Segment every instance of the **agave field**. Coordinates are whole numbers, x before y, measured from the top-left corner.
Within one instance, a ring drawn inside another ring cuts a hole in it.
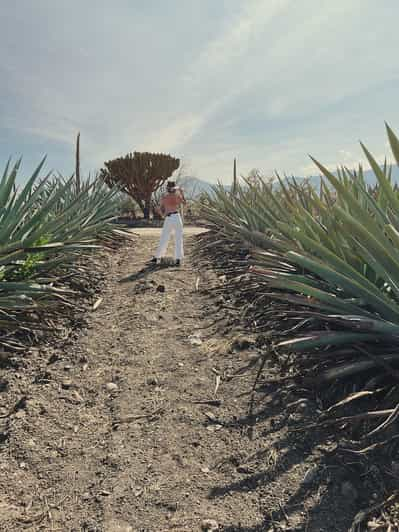
[[[246,183],[229,193],[220,185],[202,202],[202,213],[213,229],[213,235],[202,244],[227,273],[226,289],[243,305],[243,316],[256,331],[264,334],[266,344],[260,365],[273,355],[290,363],[293,374],[303,382],[319,387],[325,400],[319,425],[332,425],[346,429],[348,451],[365,454],[381,447],[392,452],[399,441],[398,423],[399,405],[399,192],[391,177],[391,167],[386,164],[381,167],[366,147],[361,145],[378,183],[372,188],[365,183],[361,166],[355,172],[343,167],[333,174],[315,159],[314,163],[322,174],[320,189],[316,190],[308,184],[300,185],[294,180],[279,180],[278,186],[263,182]],[[388,137],[395,161],[399,164],[399,139],[387,125]]]
[[[85,258],[101,244],[110,243],[121,235],[110,222],[117,212],[118,202],[118,190],[108,188],[98,177],[81,183],[73,177],[67,180],[50,174],[44,177],[40,176],[44,162],[43,160],[25,185],[19,188],[16,183],[20,162],[12,166],[8,162],[0,182],[0,343],[4,349],[20,349],[23,341],[35,334],[35,330],[42,330],[50,326],[54,312],[70,312],[76,292],[70,281],[84,272]]]

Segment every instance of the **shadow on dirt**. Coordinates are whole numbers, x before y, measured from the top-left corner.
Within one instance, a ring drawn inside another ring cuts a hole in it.
[[[228,498],[234,492],[246,493],[257,492],[262,502],[264,517],[263,523],[243,527],[238,523],[223,527],[223,532],[253,532],[282,530],[316,532],[337,532],[350,529],[360,509],[368,508],[376,502],[384,500],[386,492],[381,472],[383,464],[376,462],[365,462],[366,458],[345,451],[337,452],[337,435],[332,428],[318,428],[313,425],[318,417],[316,403],[306,397],[294,407],[284,406],[279,402],[270,401],[253,415],[224,421],[224,428],[241,431],[246,426],[257,431],[257,437],[265,442],[262,449],[242,461],[233,456],[226,459],[243,477],[233,482],[213,487],[208,496],[210,500]],[[313,427],[302,431],[305,426]],[[369,500],[372,493],[375,500]],[[282,483],[285,487],[281,493]]]
[[[144,268],[128,276],[123,278],[118,281],[120,283],[134,282],[143,279],[152,274],[159,271],[167,269],[171,270],[176,269],[176,270],[180,269],[176,264],[174,260],[170,258],[164,258],[160,264],[151,263],[147,263]]]

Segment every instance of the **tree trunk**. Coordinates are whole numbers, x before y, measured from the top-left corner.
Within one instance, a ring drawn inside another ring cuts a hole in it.
[[[151,207],[151,198],[147,199],[146,198],[143,211],[144,217],[147,221],[148,220],[150,219]]]

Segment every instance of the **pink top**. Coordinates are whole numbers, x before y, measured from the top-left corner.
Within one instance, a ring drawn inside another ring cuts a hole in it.
[[[180,205],[185,202],[184,196],[180,192],[167,193],[161,198],[160,205],[162,211],[165,216],[172,212],[178,212]]]

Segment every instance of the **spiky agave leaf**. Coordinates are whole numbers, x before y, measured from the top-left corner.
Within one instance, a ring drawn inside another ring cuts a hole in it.
[[[386,163],[382,169],[364,146],[364,151],[376,175],[378,187],[375,191],[367,190],[362,168],[352,172],[348,169],[340,168],[336,176],[314,158],[313,160],[328,184],[322,178],[320,196],[313,190],[299,187],[296,181],[284,181],[277,175],[281,189],[263,188],[250,183],[234,197],[220,186],[215,196],[208,204],[204,214],[223,230],[228,238],[242,240],[266,251],[273,250],[273,259],[255,250],[251,262],[255,266],[253,273],[267,278],[270,288],[279,290],[272,297],[287,298],[288,293],[296,293],[303,306],[314,305],[315,299],[326,313],[326,323],[331,322],[330,316],[332,308],[346,316],[350,314],[360,318],[374,316],[372,331],[359,331],[353,336],[344,331],[335,331],[329,339],[339,345],[364,340],[387,338],[387,343],[396,342],[397,325],[399,321],[399,196],[392,183],[390,169]],[[301,345],[314,349],[323,348],[326,340],[317,334],[309,344],[294,342],[297,349]],[[399,142],[392,130],[388,128],[388,136],[396,158],[399,154]],[[343,318],[341,325],[345,328],[354,327],[354,321]]]
[[[8,162],[0,182],[0,308],[4,311],[2,323],[6,321],[5,316],[11,312],[40,308],[64,297],[67,293],[59,288],[46,284],[32,282],[36,277],[57,267],[67,266],[83,252],[94,249],[98,238],[113,233],[114,229],[110,223],[117,211],[116,195],[119,191],[107,188],[100,179],[95,179],[88,183],[83,183],[78,191],[72,179],[54,179],[50,173],[43,178],[39,177],[44,164],[44,158],[32,175],[20,190],[16,187],[16,179],[20,161],[13,166]],[[14,322],[15,316],[9,314],[9,319]]]

